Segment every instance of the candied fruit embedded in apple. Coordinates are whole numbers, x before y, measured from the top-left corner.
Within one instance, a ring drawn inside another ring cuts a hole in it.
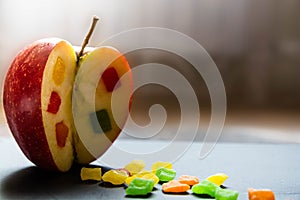
[[[114,90],[115,86],[116,88],[120,86],[119,77],[117,72],[115,68],[114,67],[110,67],[106,69],[103,73],[101,78],[103,81],[107,91],[110,92],[112,92]]]
[[[64,123],[63,121],[61,122],[60,122],[55,125],[56,127],[56,136],[57,144],[59,147],[63,147],[65,146],[67,137],[68,137],[69,129]]]
[[[62,84],[62,81],[63,83],[65,77],[65,73],[66,67],[64,61],[59,57],[57,57],[56,62],[54,66],[53,72],[52,74],[52,78],[55,84],[58,85]]]
[[[105,133],[112,130],[112,127],[108,112],[106,109],[102,109],[100,110],[90,114],[90,118],[94,132],[99,133]]]
[[[47,112],[49,112],[53,114],[56,114],[58,111],[61,103],[61,99],[58,93],[54,91],[53,90],[50,97],[50,101],[48,105]]]

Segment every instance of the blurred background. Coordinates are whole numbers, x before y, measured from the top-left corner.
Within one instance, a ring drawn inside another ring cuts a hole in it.
[[[61,37],[76,45],[80,45],[89,27],[93,15],[98,15],[101,19],[90,41],[90,46],[95,46],[107,38],[122,31],[134,28],[151,26],[169,28],[184,33],[200,43],[208,52],[218,67],[224,82],[227,98],[227,115],[224,129],[221,138],[225,141],[273,141],[300,142],[300,77],[300,0],[263,0],[156,0],[112,0],[108,1],[100,0],[29,0],[25,1],[15,0],[0,0],[0,49],[1,91],[7,68],[18,51],[35,40],[47,37]],[[132,67],[149,62],[157,62],[166,64],[175,68],[186,76],[192,85],[197,95],[203,115],[201,126],[205,131],[210,115],[210,98],[204,81],[193,73],[192,67],[182,59],[168,53],[149,49],[130,53],[127,57]],[[165,106],[173,124],[178,122],[180,114],[176,97],[168,89],[155,85],[148,85],[136,91],[133,112],[134,119],[140,124],[147,123],[149,119],[147,113],[150,106],[155,103],[159,103]],[[146,76],[157,76],[157,74],[150,73]],[[1,122],[5,121],[2,113]]]

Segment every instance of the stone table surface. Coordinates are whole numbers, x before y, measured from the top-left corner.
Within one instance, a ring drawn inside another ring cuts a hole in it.
[[[173,167],[177,172],[177,176],[187,174],[198,176],[201,180],[210,175],[220,172],[228,174],[229,176],[224,185],[239,192],[239,199],[248,199],[247,194],[247,188],[268,188],[273,190],[277,199],[282,200],[296,200],[300,199],[300,175],[299,171],[300,167],[300,145],[295,143],[290,143],[220,142],[216,143],[206,156],[200,156],[200,152],[204,147],[202,141],[177,141],[157,140],[117,139],[110,149],[99,159],[93,163],[100,166],[121,167],[130,162],[132,158],[144,159],[147,165],[146,168],[150,170],[152,162],[159,160],[169,161],[173,162]],[[97,183],[84,183],[80,181],[79,173],[80,167],[75,165],[70,172],[61,174],[52,173],[46,172],[34,166],[23,154],[12,137],[8,134],[4,134],[5,136],[0,136],[0,199],[132,199],[125,195],[124,187],[107,187]],[[152,194],[146,197],[150,199],[202,199],[190,192],[180,195],[164,194],[161,190],[161,185],[158,184]],[[0,131],[8,131],[8,129],[2,127]]]

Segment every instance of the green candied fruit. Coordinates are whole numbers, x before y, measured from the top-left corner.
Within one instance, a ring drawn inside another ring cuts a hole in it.
[[[154,185],[154,181],[149,179],[135,178],[129,185],[126,190],[126,195],[133,195],[131,196],[140,195],[146,195],[152,192]]]
[[[203,180],[203,181],[197,184],[192,187],[192,192],[196,194],[204,195],[208,195],[212,197],[215,197],[216,192],[219,187],[219,186],[207,180]]]
[[[156,175],[159,179],[159,181],[163,182],[167,182],[172,180],[174,179],[176,175],[176,171],[172,169],[164,168],[166,167],[162,167],[156,170]]]
[[[218,188],[220,189],[217,189],[215,196],[216,200],[237,200],[238,198],[239,193],[237,191],[226,189]]]
[[[106,109],[102,109],[100,110],[90,114],[90,118],[93,129],[95,133],[105,133],[112,130],[112,127],[108,111]]]

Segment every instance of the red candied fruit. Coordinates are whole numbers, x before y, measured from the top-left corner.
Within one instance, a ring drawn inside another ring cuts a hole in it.
[[[61,99],[57,92],[53,91],[52,92],[50,97],[50,101],[48,105],[47,112],[49,112],[53,114],[56,114],[58,111],[61,104]]]
[[[115,68],[114,67],[110,67],[106,69],[103,73],[101,78],[103,81],[107,91],[110,92],[112,92],[114,90],[115,86],[116,88],[120,86],[119,77],[117,72]]]

